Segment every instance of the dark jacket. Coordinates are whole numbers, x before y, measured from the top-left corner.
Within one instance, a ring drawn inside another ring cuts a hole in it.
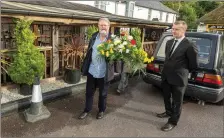
[[[97,35],[100,32],[95,32],[92,36],[89,42],[89,43],[86,55],[83,62],[82,67],[81,69],[82,73],[83,76],[87,76],[89,70],[90,64],[92,60],[92,46],[94,45]],[[109,63],[107,60],[106,63],[106,73],[104,78],[106,82],[108,82],[114,79],[114,63]],[[112,35],[110,34],[109,33],[107,40],[111,38],[110,36]]]
[[[167,41],[166,45],[165,54],[166,56],[162,73],[162,79],[164,82],[164,80],[168,81],[169,84],[180,86],[186,86],[188,82],[188,76],[189,72],[191,72],[197,69],[198,67],[198,50],[196,46],[190,41],[186,38],[184,38],[179,44],[178,46],[171,56],[169,58],[169,52],[170,54],[171,47],[174,41],[174,39]]]

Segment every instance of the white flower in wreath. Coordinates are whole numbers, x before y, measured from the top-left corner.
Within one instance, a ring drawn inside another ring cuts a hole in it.
[[[133,38],[133,37],[129,35],[127,38],[130,42]]]
[[[124,46],[125,45],[121,44],[117,47],[120,49],[124,48]]]
[[[124,40],[123,45],[127,45],[128,44],[126,40],[125,42]]]
[[[129,53],[130,50],[128,49],[126,49],[126,53]]]
[[[122,42],[121,41],[121,40],[116,38],[114,41],[115,46],[116,45]]]
[[[109,47],[113,47],[115,45],[113,44],[109,44]]]
[[[112,39],[116,37],[116,35],[112,34],[111,37]]]
[[[121,54],[123,50],[121,49],[119,49],[119,51]]]

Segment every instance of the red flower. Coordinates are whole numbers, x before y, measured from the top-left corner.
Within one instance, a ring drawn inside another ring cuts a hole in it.
[[[136,41],[133,39],[132,38],[131,43],[132,45],[136,45]]]

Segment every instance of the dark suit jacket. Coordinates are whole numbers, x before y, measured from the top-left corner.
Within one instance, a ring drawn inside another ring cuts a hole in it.
[[[100,32],[95,32],[92,36],[89,42],[89,43],[86,55],[83,62],[82,67],[81,69],[82,73],[83,76],[87,76],[89,70],[90,64],[92,60],[92,46],[94,45],[97,35]],[[113,78],[114,80],[114,63],[112,63],[106,62],[106,73],[104,78],[106,82],[111,81]],[[107,40],[111,38],[111,34],[109,34]]]
[[[169,53],[171,49],[171,47],[174,41],[174,39],[167,41],[166,45],[165,54],[165,61],[162,73],[162,81],[168,81],[169,84],[180,86],[186,86],[188,82],[188,76],[189,72],[191,72],[197,69],[198,67],[198,50],[196,46],[191,41],[186,38],[184,38],[179,44],[178,46],[170,57],[169,58]]]

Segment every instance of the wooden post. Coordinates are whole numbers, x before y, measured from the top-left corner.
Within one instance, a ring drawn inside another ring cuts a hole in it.
[[[52,74],[51,78],[53,76],[58,76],[59,74],[59,48],[58,50],[59,42],[59,26],[55,24],[54,26],[53,24],[52,35],[52,61],[50,62],[53,62],[52,68],[52,72],[51,76]]]
[[[142,49],[143,47],[145,34],[145,28],[143,28],[142,31]]]
[[[46,50],[44,50],[45,63],[45,71],[44,78],[47,78],[47,57]]]
[[[114,29],[116,28],[112,27],[111,28],[111,34],[114,34]]]

